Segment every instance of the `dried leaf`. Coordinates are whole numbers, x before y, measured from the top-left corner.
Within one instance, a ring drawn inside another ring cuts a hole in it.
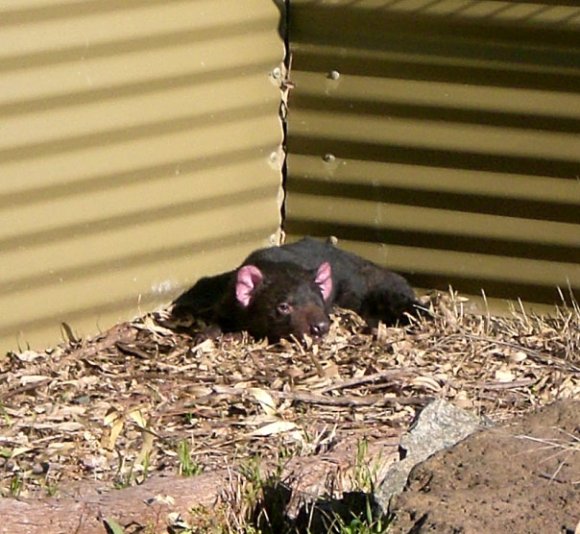
[[[253,415],[247,417],[242,420],[238,421],[238,424],[242,426],[264,426],[273,422],[277,422],[281,419],[277,416],[273,415],[262,414],[257,415]]]
[[[149,432],[143,432],[143,442],[140,450],[138,455],[136,459],[136,464],[142,466],[146,464],[153,450],[154,442],[154,436]]]
[[[45,381],[50,380],[50,376],[40,375],[25,375],[20,378],[20,381],[21,385],[25,386],[31,384],[33,384]]]
[[[117,420],[122,418],[121,414],[115,409],[114,408],[110,408],[107,412],[104,418],[104,424],[108,426],[110,426],[114,424]]]
[[[264,390],[260,388],[250,388],[249,391],[254,398],[259,402],[262,408],[267,415],[275,415],[277,411],[276,408],[276,402],[269,393]]]
[[[514,376],[513,372],[508,369],[498,369],[494,374],[495,378],[498,382],[505,383],[511,382],[515,380],[515,376]]]
[[[143,326],[147,331],[152,332],[158,334],[162,336],[173,336],[173,331],[160,325],[154,321],[152,315],[146,315],[143,320]]]
[[[119,412],[112,410],[105,418],[105,424],[111,427],[110,433],[107,442],[106,447],[110,450],[114,449],[118,438],[123,429],[124,425],[123,418]]]
[[[10,457],[11,458],[13,459],[17,457],[33,450],[35,449],[32,447],[17,447],[12,450]]]
[[[215,348],[215,343],[210,337],[202,342],[192,348],[191,352],[195,354],[201,353],[200,354],[208,353],[212,352]]]
[[[44,356],[43,354],[30,350],[28,350],[21,353],[19,353],[15,354],[15,357],[22,362],[32,362],[35,360]]]
[[[419,388],[423,388],[434,392],[438,392],[441,390],[441,386],[437,380],[432,377],[428,376],[420,376],[412,379],[412,385]]]
[[[264,426],[250,433],[250,435],[255,436],[259,436],[263,437],[288,432],[297,429],[297,425],[291,422],[280,420]]]
[[[62,432],[70,433],[75,432],[76,432],[83,429],[84,425],[80,423],[76,422],[62,422],[64,423],[59,423],[55,425],[54,424],[54,428]]]
[[[147,427],[147,423],[140,409],[135,409],[130,411],[127,415],[129,419],[133,420],[140,428],[145,428]]]
[[[520,363],[525,361],[528,357],[528,355],[523,351],[518,351],[516,352],[510,356],[510,360],[515,363]]]
[[[170,512],[167,517],[169,526],[171,527],[170,532],[180,532],[184,531],[193,532],[192,526],[183,518],[179,512]],[[167,503],[171,506],[174,504]]]
[[[145,502],[149,505],[157,504],[173,506],[175,505],[175,498],[170,495],[162,494],[158,494],[150,498]]]

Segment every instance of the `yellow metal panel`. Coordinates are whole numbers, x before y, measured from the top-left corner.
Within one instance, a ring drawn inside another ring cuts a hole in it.
[[[554,286],[559,285],[565,289],[569,281],[577,286],[580,281],[580,273],[576,269],[574,278],[570,280],[568,274],[572,265],[541,260],[517,259],[506,257],[490,257],[486,255],[451,251],[433,251],[410,247],[401,247],[394,245],[378,247],[345,240],[341,245],[347,248],[353,249],[379,263],[387,263],[397,269],[402,269],[407,262],[413,262],[417,267],[417,273],[433,273],[432,261],[436,265],[445,264],[444,270],[435,273],[461,277],[467,276],[479,279],[483,278],[493,282],[548,285]]]
[[[423,232],[486,239],[501,239],[533,244],[549,244],[580,249],[580,232],[575,224],[482,214],[443,209],[438,209],[389,203],[338,197],[322,204],[317,196],[296,194],[292,196],[295,204],[292,216],[302,221],[311,221],[329,224],[358,225],[383,229],[396,229],[413,232]]]
[[[237,202],[204,214],[198,214],[166,221],[157,220],[142,226],[111,231],[110,235],[103,231],[90,238],[81,237],[38,250],[40,261],[58,254],[69,255],[71,251],[87,247],[99,250],[113,250],[112,254],[91,254],[65,266],[18,279],[12,287],[8,284],[4,285],[6,297],[14,296],[10,314],[4,317],[0,335],[17,338],[19,333],[23,342],[29,342],[25,333],[39,331],[54,337],[59,325],[55,320],[54,302],[66,302],[67,306],[59,311],[58,320],[68,322],[81,332],[106,326],[112,315],[127,314],[133,316],[157,303],[167,301],[168,295],[205,274],[216,270],[216,265],[222,265],[224,269],[235,266],[250,248],[266,242],[261,236],[267,236],[272,227],[263,222],[270,217],[272,200],[268,198],[259,201]],[[202,239],[183,233],[184,228],[205,228]],[[162,241],[153,239],[156,233],[162,233],[166,238]],[[248,219],[242,231],[239,226],[240,219]],[[255,216],[251,218],[246,214],[250,211]]]
[[[390,78],[386,79],[371,76],[343,77],[333,80],[313,72],[295,71],[292,79],[297,85],[302,103],[322,97],[326,99],[327,106],[333,106],[334,101],[340,103],[346,100],[352,104],[352,109],[381,106],[386,110],[393,109],[395,105],[431,106],[446,107],[464,114],[476,111],[509,113],[524,113],[530,115],[539,115],[548,120],[551,116],[580,119],[576,94],[557,93],[544,90],[487,86],[478,86],[477,98],[473,98],[474,88],[466,84]],[[322,46],[315,49],[320,52]],[[354,55],[354,51],[349,52]]]
[[[86,335],[168,301],[201,276],[234,266],[252,249],[276,240],[280,220],[279,201],[281,181],[280,147],[282,132],[278,116],[280,94],[269,74],[283,59],[284,49],[277,31],[280,11],[269,0],[220,0],[174,1],[140,0],[87,2],[46,0],[0,3],[0,305],[0,351],[31,345],[38,347],[60,341],[60,322],[67,321],[79,334]]]
[[[364,114],[316,111],[312,110],[305,111],[297,110],[293,113],[292,121],[297,121],[292,133],[298,137],[307,136],[313,140],[321,139],[338,142],[345,141],[353,143],[371,143],[381,145],[398,145],[410,148],[422,148],[430,150],[478,153],[516,158],[529,156],[533,147],[533,157],[549,159],[575,160],[578,155],[580,142],[576,133],[567,133],[523,130],[519,128],[501,127],[494,127],[481,124],[476,125],[457,122],[452,120],[444,121],[425,118],[405,118],[370,116]],[[350,129],[343,128],[346,123],[351,123]]]
[[[474,0],[328,1],[295,0],[292,4],[289,34],[292,53],[292,90],[288,117],[287,206],[285,227],[291,240],[303,234],[334,235],[348,248],[405,273],[417,286],[446,288],[449,284],[476,294],[483,289],[488,296],[551,303],[560,299],[557,288],[580,290],[580,8],[572,3],[478,1]]]
[[[456,193],[464,195],[479,196],[483,198],[518,199],[529,201],[549,202],[561,206],[578,198],[578,185],[574,180],[540,176],[526,176],[524,180],[515,174],[465,169],[441,168],[417,164],[388,163],[342,158],[338,161],[326,161],[323,157],[291,154],[292,170],[297,175],[293,182],[293,190],[307,187],[313,190],[334,187],[330,184],[338,183],[353,188],[364,186],[371,190],[374,197],[378,197],[381,190],[386,190],[390,197],[393,189],[401,190],[406,188],[412,191],[438,193]]]

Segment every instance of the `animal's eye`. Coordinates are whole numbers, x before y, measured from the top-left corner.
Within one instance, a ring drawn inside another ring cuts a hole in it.
[[[277,305],[277,312],[282,315],[289,315],[292,311],[292,307],[289,303],[285,302],[282,302]]]

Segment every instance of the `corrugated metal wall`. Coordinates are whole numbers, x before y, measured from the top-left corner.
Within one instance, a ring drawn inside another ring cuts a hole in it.
[[[201,275],[234,266],[250,249],[266,244],[279,227],[280,160],[276,158],[283,135],[278,117],[280,93],[269,77],[285,56],[278,30],[280,12],[270,0],[88,0],[22,0],[0,3],[0,314],[0,350],[51,344],[60,340],[60,321],[67,321],[78,333],[89,334],[169,299]]]
[[[580,6],[573,1],[513,2],[462,0],[292,0],[290,14],[293,90],[290,97],[286,229],[291,238],[301,234],[337,235],[345,246],[406,274],[416,286],[446,288],[450,283],[463,291],[478,294],[483,286],[488,295],[551,303],[559,299],[554,286],[580,288]]]

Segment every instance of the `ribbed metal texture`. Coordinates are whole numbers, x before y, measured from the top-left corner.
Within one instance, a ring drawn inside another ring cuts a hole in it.
[[[280,92],[270,79],[270,71],[279,66],[285,52],[278,31],[280,12],[270,0],[121,0],[60,1],[56,0],[25,0],[0,4],[0,225],[0,350],[51,344],[60,340],[60,322],[68,322],[79,334],[89,334],[167,301],[202,275],[234,266],[251,249],[266,244],[279,227],[280,162],[278,156],[282,135],[278,114]]]
[[[407,275],[416,286],[445,288],[450,284],[465,292],[512,299],[518,297],[530,302],[561,302],[556,288],[580,290],[580,8],[576,2],[556,1],[534,3],[463,0],[399,0],[319,1],[295,0],[291,3],[290,30],[293,90],[290,97],[287,218],[285,227],[291,238],[301,234],[337,235],[345,246]]]

